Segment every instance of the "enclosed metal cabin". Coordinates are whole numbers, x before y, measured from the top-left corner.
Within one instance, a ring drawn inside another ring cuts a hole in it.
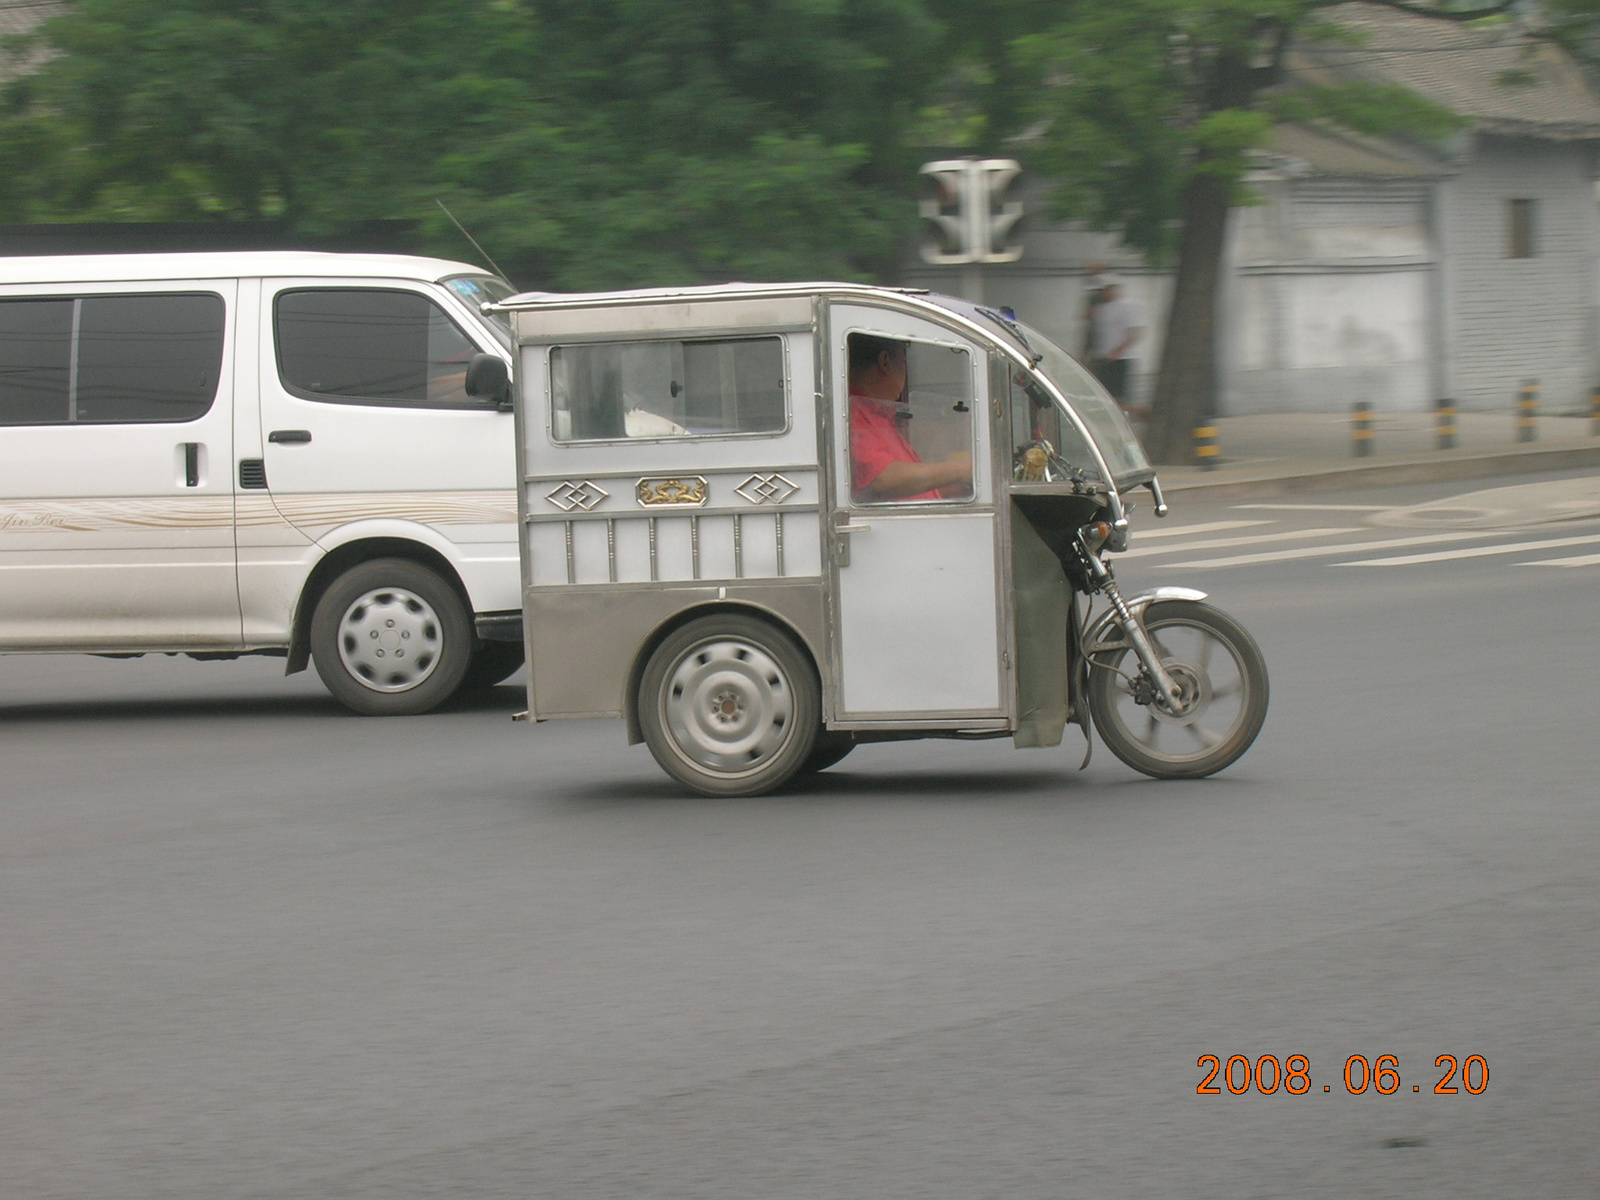
[[[1063,572],[1066,544],[1085,521],[1122,516],[1120,492],[1154,477],[1115,403],[1076,363],[1006,313],[922,292],[845,284],[793,284],[514,297],[494,307],[510,314],[515,337],[524,602],[532,718],[621,716],[639,742],[641,681],[652,653],[684,623],[715,613],[751,615],[786,632],[809,658],[820,687],[820,726],[862,737],[1015,735],[1018,745],[1055,745],[1069,716],[1067,644],[1071,590]],[[903,439],[922,462],[971,460],[970,482],[897,497],[874,493],[861,462],[863,427],[852,419],[850,353],[874,337],[904,346],[906,388],[874,436]],[[1026,459],[1023,449],[1045,437],[1073,469],[1065,473]]]

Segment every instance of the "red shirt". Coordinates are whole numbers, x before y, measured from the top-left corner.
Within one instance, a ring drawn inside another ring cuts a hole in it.
[[[896,462],[918,463],[922,461],[901,431],[901,422],[895,418],[905,407],[899,404],[852,392],[850,396],[850,438],[853,497],[858,500],[867,498],[872,484],[885,467]],[[907,501],[940,499],[940,492],[936,489],[896,499]]]

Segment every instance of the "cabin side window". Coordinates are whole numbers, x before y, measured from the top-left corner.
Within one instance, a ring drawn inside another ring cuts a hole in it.
[[[783,343],[778,337],[692,341],[665,340],[557,346],[550,351],[550,385],[553,439],[560,443],[780,434],[788,429]]]

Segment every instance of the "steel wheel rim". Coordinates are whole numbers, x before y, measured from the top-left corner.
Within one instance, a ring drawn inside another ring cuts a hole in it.
[[[794,716],[794,693],[785,669],[763,647],[739,638],[723,637],[700,642],[680,655],[666,672],[660,698],[660,717],[675,752],[695,768],[728,779],[759,772],[783,751],[791,736]]]
[[[1166,669],[1183,690],[1183,707],[1176,713],[1154,704],[1138,705],[1129,675],[1137,677],[1142,667],[1132,650],[1125,651],[1113,665],[1118,668],[1111,685],[1111,714],[1125,736],[1152,757],[1176,766],[1200,761],[1234,740],[1249,721],[1249,676],[1243,657],[1230,641],[1201,624],[1175,621],[1147,628]]]
[[[425,599],[408,589],[391,587],[371,590],[350,603],[337,626],[340,660],[351,677],[372,691],[388,694],[404,692],[416,688],[431,676],[441,659],[443,636],[439,615]]]

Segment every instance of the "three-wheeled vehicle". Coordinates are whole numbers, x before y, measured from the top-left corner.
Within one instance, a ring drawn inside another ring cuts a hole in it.
[[[1129,490],[1148,485],[1158,517],[1166,511],[1155,475],[1117,404],[1070,356],[1008,312],[918,290],[815,283],[516,296],[489,307],[509,315],[514,331],[524,613],[530,718],[616,716],[683,785],[710,795],[756,795],[834,763],[863,741],[1011,737],[1018,748],[1058,746],[1068,721],[1094,728],[1123,762],[1153,777],[1198,777],[1222,770],[1247,750],[1264,722],[1269,683],[1251,636],[1192,589],[1169,587],[1124,597],[1108,561],[1128,544]]]

